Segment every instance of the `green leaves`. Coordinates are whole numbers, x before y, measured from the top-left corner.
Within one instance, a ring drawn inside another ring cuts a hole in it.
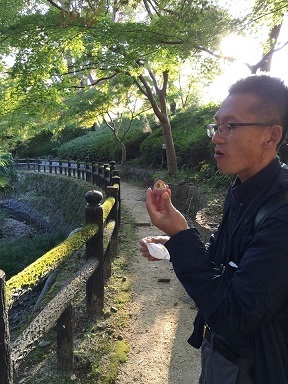
[[[229,17],[220,7],[207,0],[185,1],[160,1],[146,8],[147,13],[143,18],[143,8],[139,7],[140,1],[124,1],[110,2],[102,1],[76,2],[68,0],[64,2],[3,0],[0,4],[0,39],[3,43],[0,49],[0,54],[12,54],[16,62],[2,76],[9,85],[5,91],[6,104],[0,117],[0,127],[6,127],[7,132],[15,137],[28,137],[45,128],[53,131],[68,126],[91,126],[97,121],[102,121],[104,113],[119,114],[132,108],[132,99],[129,95],[133,95],[133,106],[137,105],[139,113],[146,108],[148,100],[158,119],[168,122],[169,118],[165,114],[167,100],[173,101],[187,93],[193,88],[190,80],[188,88],[181,84],[181,94],[177,92],[174,82],[180,77],[182,64],[188,59],[199,65],[193,67],[193,80],[211,74],[217,66],[215,60],[208,61],[206,52],[216,50],[222,33],[227,31]],[[182,101],[182,106],[187,105],[190,96],[185,95],[186,102]]]

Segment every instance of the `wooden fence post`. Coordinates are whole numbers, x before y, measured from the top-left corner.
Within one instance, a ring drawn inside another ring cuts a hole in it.
[[[68,161],[68,177],[71,177],[71,161]]]
[[[101,182],[102,178],[101,180],[101,176],[103,165],[103,163],[102,162],[98,162],[97,164],[96,179],[96,185],[100,187],[102,185]]]
[[[57,357],[58,371],[62,371],[66,373],[72,373],[74,365],[73,346],[73,329],[72,325],[73,313],[73,308],[71,303],[64,311],[57,321],[56,330],[57,328]]]
[[[59,175],[62,175],[63,171],[62,166],[62,160],[59,159]]]
[[[104,163],[100,164],[99,165],[99,183],[98,185],[103,189],[101,190],[105,190],[105,173],[104,171],[106,164],[102,164]]]
[[[10,344],[10,338],[8,318],[8,310],[6,304],[5,281],[5,275],[4,271],[0,270],[0,384],[13,384],[13,378],[11,357]]]
[[[114,185],[112,183],[112,179],[113,171],[115,170],[116,162],[114,161],[110,161],[110,175],[109,173],[110,179],[110,185]]]
[[[118,211],[117,209],[118,215],[118,225],[120,228],[121,220],[121,192],[120,175],[120,171],[118,170],[113,170],[112,174],[111,185],[118,184]]]
[[[104,164],[104,170],[103,168],[104,176],[104,180],[103,189],[106,190],[106,188],[109,184],[110,186],[110,173],[109,164]]]
[[[107,197],[111,196],[115,198],[115,203],[112,208],[110,214],[109,218],[114,221],[115,221],[115,226],[113,232],[111,236],[109,247],[109,252],[107,252],[107,256],[105,253],[104,266],[104,278],[107,279],[111,276],[111,260],[117,255],[118,243],[118,207],[119,209],[118,202],[118,187],[109,186],[106,189],[106,193]]]
[[[91,171],[90,166],[92,165],[88,162],[86,162],[85,178],[85,180],[91,182]]]
[[[81,176],[80,163],[78,159],[77,161],[77,165],[76,176],[78,179],[82,177]]]
[[[100,203],[103,198],[103,193],[93,190],[86,193],[85,196],[87,203],[85,210],[85,216],[86,224],[97,224],[99,229],[97,233],[92,238],[86,242],[86,257],[87,261],[91,257],[99,259],[99,266],[88,280],[86,286],[87,311],[93,314],[101,314],[104,307],[104,256],[103,233],[103,210]]]
[[[93,163],[92,162],[91,169],[91,180],[92,184],[96,184],[96,171],[97,165],[96,165]]]

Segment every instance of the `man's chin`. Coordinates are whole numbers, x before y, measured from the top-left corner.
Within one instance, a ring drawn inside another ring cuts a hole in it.
[[[235,175],[235,172],[231,171],[233,170],[226,169],[223,167],[217,166],[218,171],[223,175],[227,176],[231,176]]]

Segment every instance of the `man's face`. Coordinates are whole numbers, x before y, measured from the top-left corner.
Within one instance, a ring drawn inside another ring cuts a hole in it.
[[[232,129],[231,136],[227,137],[221,137],[217,131],[212,140],[215,145],[215,153],[214,157],[216,160],[218,169],[221,173],[229,175],[238,175],[242,182],[253,176],[270,163],[270,162],[276,154],[276,150],[271,157],[271,151],[265,151],[265,144],[270,136],[269,129],[272,127],[263,127],[249,126],[247,127],[236,127]],[[233,123],[237,122],[246,123],[261,122],[254,113],[249,111],[250,107],[254,105],[258,100],[257,96],[252,94],[241,94],[229,95],[224,101],[218,112],[216,113],[215,118],[217,124],[226,123]]]

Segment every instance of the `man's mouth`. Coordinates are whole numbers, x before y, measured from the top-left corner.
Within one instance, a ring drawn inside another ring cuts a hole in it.
[[[217,149],[216,149],[214,154],[214,158],[219,158],[224,156],[224,153],[221,151]]]

